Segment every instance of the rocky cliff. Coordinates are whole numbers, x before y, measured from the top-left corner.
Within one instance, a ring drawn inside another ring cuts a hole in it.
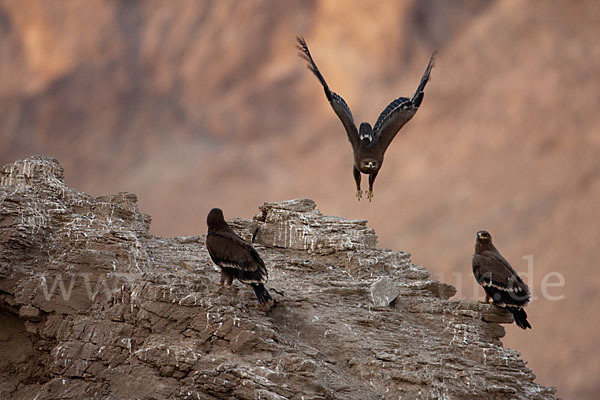
[[[540,399],[553,398],[554,390],[534,383],[535,376],[516,351],[504,348],[500,339],[506,331],[499,323],[511,323],[511,315],[495,307],[475,302],[448,300],[456,292],[452,286],[430,279],[428,270],[411,263],[409,254],[376,247],[376,233],[362,220],[350,220],[322,215],[311,200],[295,200],[264,204],[253,220],[233,219],[230,224],[248,240],[255,234],[255,244],[271,271],[268,287],[278,303],[268,310],[258,305],[252,292],[238,283],[232,289],[217,286],[219,276],[205,251],[204,236],[161,238],[149,234],[150,217],[138,209],[136,196],[128,193],[93,198],[66,186],[62,168],[55,160],[38,156],[3,166],[0,175],[0,356],[1,398],[31,399],[78,398],[284,399],[333,398],[365,399],[382,398],[518,398]],[[204,231],[204,218],[198,221],[198,232]]]

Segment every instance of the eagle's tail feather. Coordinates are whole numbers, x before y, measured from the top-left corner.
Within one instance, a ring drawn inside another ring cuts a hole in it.
[[[437,52],[434,52],[431,57],[428,65],[414,94],[411,100],[415,107],[419,107],[422,101],[424,94],[424,89],[426,85],[430,78],[431,71],[434,65],[435,57]]]
[[[252,283],[251,285],[259,302],[259,303],[264,304],[268,302],[272,299],[270,295],[262,283]]]
[[[506,307],[507,310],[513,314],[515,322],[521,329],[525,329],[530,328],[531,330],[531,326],[527,320],[527,315],[524,309],[523,308],[513,307]]]

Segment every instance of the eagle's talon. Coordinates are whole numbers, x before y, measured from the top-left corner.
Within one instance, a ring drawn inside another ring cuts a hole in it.
[[[367,197],[370,203],[372,201],[373,197],[373,191],[369,190],[367,193]]]
[[[362,197],[362,190],[358,189],[356,192],[356,196],[358,201],[360,201]]]

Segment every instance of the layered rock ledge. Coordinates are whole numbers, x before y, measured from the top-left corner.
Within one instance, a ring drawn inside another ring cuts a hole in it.
[[[431,279],[428,270],[411,263],[409,254],[376,247],[376,234],[364,221],[322,215],[311,200],[295,200],[263,204],[253,220],[230,220],[232,227],[243,237],[254,242],[270,270],[268,287],[278,304],[269,310],[258,305],[251,290],[238,283],[232,288],[218,288],[219,276],[204,247],[204,236],[163,238],[149,234],[150,218],[138,209],[136,195],[125,193],[95,198],[67,187],[58,161],[39,156],[5,165],[0,172],[0,352],[0,398],[31,399],[82,398],[143,399],[376,399],[421,398],[494,399],[503,398],[552,399],[556,389],[539,386],[518,352],[501,346],[504,329],[499,323],[510,323],[513,317],[499,308],[481,303],[449,300],[455,293],[454,287]]]

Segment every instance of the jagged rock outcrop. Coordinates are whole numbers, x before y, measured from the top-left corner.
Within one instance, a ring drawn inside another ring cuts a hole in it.
[[[0,173],[0,364],[0,398],[32,399],[79,398],[283,399],[336,398],[361,399],[388,398],[458,398],[463,399],[508,398],[553,399],[554,389],[540,386],[517,352],[502,347],[503,327],[497,323],[511,323],[511,315],[489,304],[450,300],[455,288],[430,279],[427,269],[411,264],[409,254],[377,248],[375,232],[363,220],[351,221],[322,215],[310,199],[263,204],[253,221],[234,219],[230,224],[247,240],[255,234],[255,245],[267,263],[270,273],[269,289],[278,302],[270,311],[258,305],[252,292],[238,283],[232,288],[218,288],[219,277],[204,247],[204,236],[161,238],[149,234],[150,217],[139,211],[135,195],[123,193],[94,198],[66,186],[59,163],[44,157],[34,157],[4,166]],[[204,219],[198,221],[199,230],[204,230]]]

